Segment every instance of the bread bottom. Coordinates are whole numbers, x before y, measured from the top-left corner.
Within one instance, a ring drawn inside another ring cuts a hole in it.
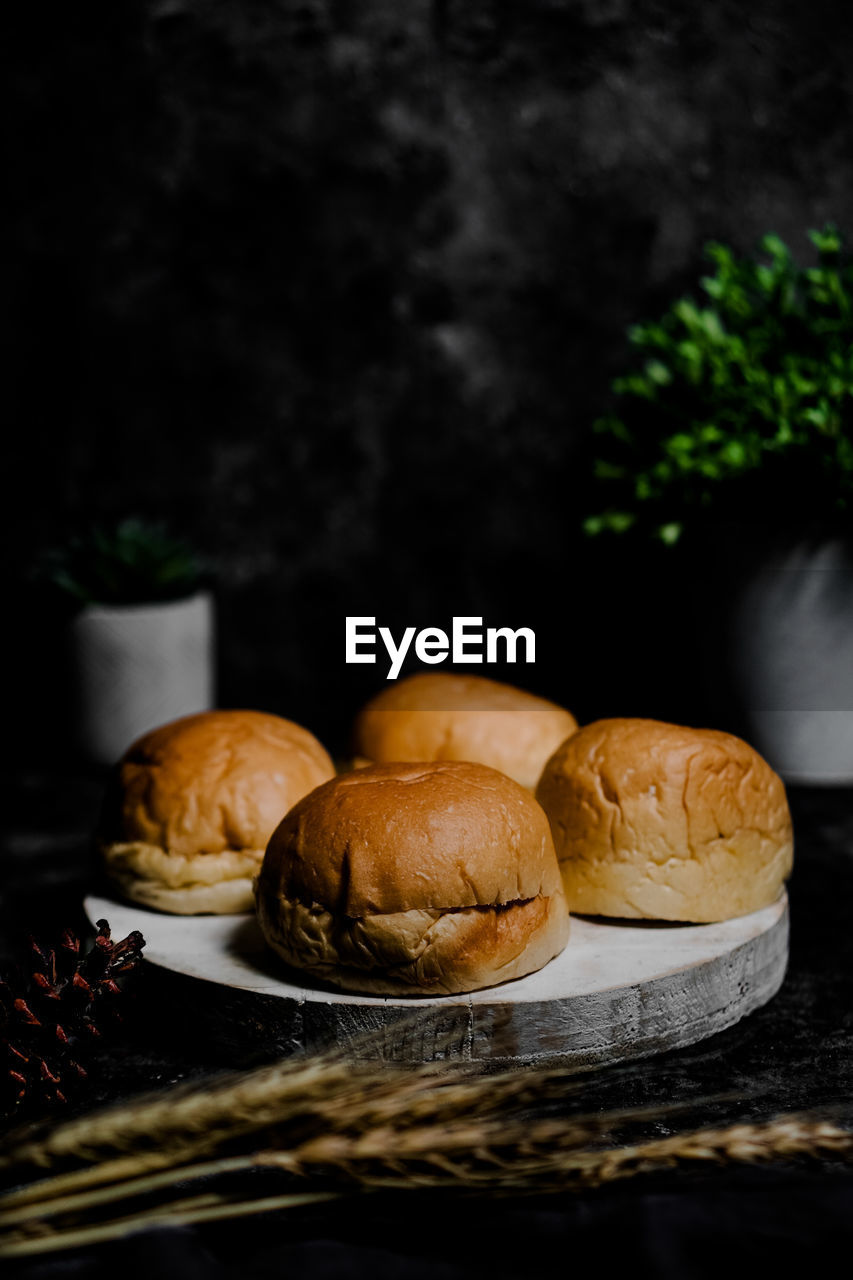
[[[164,912],[183,915],[210,914],[236,914],[252,911],[254,904],[252,881],[259,871],[264,850],[226,850],[218,853],[178,854],[154,845],[133,842],[108,844],[101,847],[101,856],[107,875],[125,897]]]
[[[746,831],[741,837],[716,841],[704,847],[700,857],[668,856],[659,861],[650,857],[647,850],[634,855],[612,852],[605,858],[595,856],[579,841],[573,856],[563,856],[560,865],[567,900],[573,912],[615,918],[710,923],[746,915],[776,902],[792,866],[793,846],[790,841],[780,846],[760,833]]]
[[[289,965],[344,990],[368,994],[405,995],[441,995],[471,991],[513,980],[540,969],[564,949],[569,935],[569,917],[562,893],[498,906],[469,907],[453,910],[414,910],[356,918],[334,915],[322,907],[282,898],[271,902],[259,894],[258,916],[266,941]]]

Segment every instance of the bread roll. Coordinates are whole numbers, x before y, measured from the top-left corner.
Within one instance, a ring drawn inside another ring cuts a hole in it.
[[[126,897],[163,911],[180,914],[228,914],[253,909],[252,879],[257,875],[269,836],[290,807],[306,793],[335,774],[332,761],[320,743],[303,727],[277,716],[254,711],[220,710],[188,716],[153,730],[134,743],[115,767],[108,787],[98,840],[106,873]]]
[[[389,686],[365,705],[356,720],[353,743],[355,755],[377,762],[448,760],[464,760],[483,763],[501,771],[532,791],[550,754],[578,727],[573,715],[559,706],[514,687],[480,677],[442,673],[419,673]]]
[[[270,839],[257,886],[258,917],[266,940],[289,965],[344,990],[391,995],[435,995],[473,990],[514,979],[540,968],[564,948],[568,935],[568,916],[547,818],[530,793],[501,773],[476,763],[451,762],[370,766],[336,778],[309,794],[289,812]]]
[[[775,901],[791,869],[793,849],[792,826],[783,783],[757,752],[737,737],[713,730],[699,730],[643,719],[607,719],[586,726],[559,748],[546,765],[536,793],[550,820],[569,905],[573,911],[605,916],[700,922],[717,921],[750,913]]]

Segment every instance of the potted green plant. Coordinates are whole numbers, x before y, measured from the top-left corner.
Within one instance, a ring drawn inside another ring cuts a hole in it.
[[[44,556],[37,574],[67,616],[70,666],[76,705],[76,728],[82,748],[91,760],[101,763],[113,762],[142,732],[179,716],[214,706],[214,605],[198,558],[186,544],[170,535],[162,525],[129,518],[109,527],[97,526]]]
[[[740,257],[722,243],[706,247],[714,271],[700,282],[705,299],[679,298],[659,320],[628,331],[636,356],[631,371],[614,381],[615,411],[594,424],[596,497],[605,499],[584,521],[588,535],[650,536],[670,545],[689,540],[725,562],[717,576],[727,598],[730,670],[757,746],[789,780],[853,783],[853,557],[850,552],[853,505],[853,264],[835,227],[808,233],[817,253],[813,265],[801,267],[777,235],[765,236],[755,257]]]

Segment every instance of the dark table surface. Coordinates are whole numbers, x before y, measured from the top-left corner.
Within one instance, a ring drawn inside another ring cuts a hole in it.
[[[314,1277],[431,1277],[557,1275],[605,1266],[643,1276],[719,1276],[721,1271],[751,1274],[784,1264],[819,1269],[832,1265],[853,1239],[853,1168],[829,1159],[752,1168],[729,1166],[645,1175],[592,1192],[506,1198],[412,1191],[355,1198],[227,1225],[156,1230],[123,1241],[28,1261],[14,1269],[29,1278],[62,1276],[257,1277],[303,1274]],[[689,1104],[678,1127],[769,1119],[785,1112],[826,1110],[853,1123],[853,788],[790,788],[796,836],[790,967],[783,988],[770,1004],[734,1027],[694,1047],[590,1075],[583,1107],[650,1106],[675,1100]],[[29,932],[48,939],[66,925],[83,928],[80,901],[92,874],[88,840],[100,803],[102,778],[82,770],[33,770],[13,778],[5,808],[8,818],[0,866],[0,944],[4,960],[12,958]],[[181,1080],[200,1079],[225,1066],[216,1045],[194,1040],[170,1014],[168,987],[142,972],[124,1028],[100,1052],[86,1093],[74,1103],[77,1112]],[[655,1132],[672,1132],[662,1121]]]

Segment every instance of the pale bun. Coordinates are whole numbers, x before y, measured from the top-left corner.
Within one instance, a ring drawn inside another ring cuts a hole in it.
[[[550,820],[571,911],[605,916],[709,923],[747,914],[775,902],[792,867],[793,839],[791,820],[783,783],[761,756],[743,740],[719,731],[693,729],[646,719],[606,719],[586,726],[561,746],[546,766],[536,793]]]
[[[132,745],[115,767],[108,786],[98,841],[107,874],[127,897],[163,911],[180,914],[225,914],[253,909],[252,882],[259,869],[267,841],[284,814],[300,797],[335,774],[332,761],[317,739],[301,726],[272,714],[241,710],[219,710],[188,716],[152,730]]]
[[[547,818],[530,793],[501,773],[476,763],[377,764],[336,778],[313,791],[289,812],[270,839],[257,885],[258,918],[266,940],[288,964],[341,989],[377,994],[436,995],[473,990],[514,979],[540,968],[564,948],[570,926]]]
[[[356,755],[377,762],[447,760],[477,761],[497,769],[533,791],[544,765],[556,748],[578,727],[571,713],[555,704],[514,687],[481,677],[446,673],[419,673],[388,686],[363,707],[355,723],[353,748]]]

